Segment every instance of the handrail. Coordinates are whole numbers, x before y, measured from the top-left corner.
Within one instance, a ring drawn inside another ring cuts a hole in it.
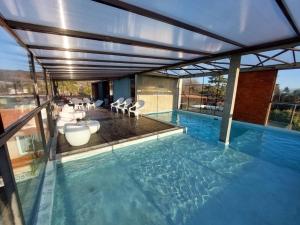
[[[4,133],[0,134],[0,146],[4,145],[12,136],[16,133],[25,125],[35,116],[44,108],[50,103],[50,100],[48,100],[40,106],[37,107],[33,110],[27,114],[17,121],[12,124],[4,130]]]
[[[280,105],[289,105],[296,106],[294,105],[299,106],[300,106],[300,103],[290,103],[286,102],[288,103],[282,102],[271,102],[271,104]]]

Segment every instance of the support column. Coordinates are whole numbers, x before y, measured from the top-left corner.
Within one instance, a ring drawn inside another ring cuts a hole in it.
[[[47,119],[50,133],[50,136],[53,137],[54,135],[54,126],[52,118],[51,107],[50,103],[49,103],[46,108],[47,115]],[[46,71],[44,68],[44,76],[46,85],[47,95],[47,99],[51,99],[49,97],[49,94],[51,90],[48,90],[48,84]]]
[[[180,109],[181,104],[182,90],[182,83],[183,83],[181,78],[179,78],[177,84],[177,91],[176,95],[177,93],[177,99],[178,97],[177,102],[177,109]]]
[[[232,117],[234,109],[236,95],[238,80],[240,68],[240,63],[241,57],[240,55],[236,55],[231,57],[230,61],[230,65],[228,75],[228,80],[226,89],[226,93],[224,107],[221,125],[219,141],[226,143],[224,144],[229,144],[230,134],[232,121]]]

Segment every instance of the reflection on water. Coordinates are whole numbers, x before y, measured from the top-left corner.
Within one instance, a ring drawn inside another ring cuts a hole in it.
[[[81,225],[86,224],[123,224],[138,225],[142,224],[173,225],[194,225],[198,224],[211,225],[222,225],[226,224],[237,225],[269,224],[278,225],[286,224],[293,225],[299,224],[300,220],[300,175],[298,171],[275,165],[266,160],[261,159],[216,142],[218,130],[213,127],[220,122],[206,118],[192,118],[173,114],[172,119],[183,125],[188,125],[188,133],[176,135],[127,147],[93,157],[66,163],[59,165],[58,170],[52,224],[56,225],[69,224]],[[269,134],[263,132],[263,136],[250,129],[236,138],[236,146],[248,144],[259,139],[263,142],[269,139],[264,136]],[[242,144],[238,142],[244,136]]]
[[[241,123],[233,122],[231,133],[231,138],[230,147],[237,151],[243,152],[258,158],[262,159],[280,166],[286,167],[300,171],[300,134],[293,133],[256,126],[251,126]],[[171,112],[169,113],[152,114],[151,116],[155,118],[183,126],[187,127],[188,133],[191,136],[197,139],[213,144],[218,141],[220,125],[220,119],[215,119],[199,114],[199,115],[183,112]]]

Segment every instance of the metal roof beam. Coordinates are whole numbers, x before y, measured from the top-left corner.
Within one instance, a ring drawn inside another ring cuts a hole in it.
[[[74,58],[56,57],[46,57],[38,56],[37,59],[44,60],[61,60],[76,61],[93,62],[104,62],[113,63],[136,64],[140,64],[155,65],[159,66],[163,65],[167,65],[169,64],[162,63],[144,62],[139,62],[127,61],[109,60],[90,59],[84,58]]]
[[[147,42],[129,39],[101,34],[91,33],[73,30],[66,29],[55,27],[41,25],[10,20],[6,20],[6,23],[13,29],[15,29],[36,32],[50,34],[66,36],[77,38],[99,41],[116,43],[142,47],[158,49],[163,50],[173,51],[199,55],[208,55],[212,54],[208,52],[195,50],[176,47]]]
[[[285,5],[284,1],[280,0],[276,0],[276,2],[278,6],[284,15],[285,17],[288,21],[290,25],[298,36],[300,36],[300,33],[293,19],[289,13],[288,7]]]
[[[156,56],[142,55],[125,53],[115,52],[102,51],[94,50],[83,49],[65,48],[55,47],[47,46],[31,45],[27,45],[28,48],[31,49],[45,50],[56,51],[65,51],[72,52],[87,53],[104,55],[108,55],[125,56],[131,57],[155,59],[168,60],[181,61],[185,61],[186,59],[175,58]]]
[[[42,65],[46,67],[47,69],[47,66],[58,66],[73,67],[71,66],[78,67],[87,67],[104,68],[131,68],[142,69],[146,69],[153,68],[153,67],[136,66],[122,66],[106,65],[98,65],[90,64],[92,65],[84,64],[72,64],[56,63],[43,63]]]

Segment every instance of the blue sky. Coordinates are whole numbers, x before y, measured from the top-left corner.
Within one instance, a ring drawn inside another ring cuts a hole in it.
[[[282,89],[285,87],[289,87],[289,89],[300,89],[300,69],[292,69],[290,70],[282,70],[278,71],[277,79],[276,83],[280,85],[280,89]]]

